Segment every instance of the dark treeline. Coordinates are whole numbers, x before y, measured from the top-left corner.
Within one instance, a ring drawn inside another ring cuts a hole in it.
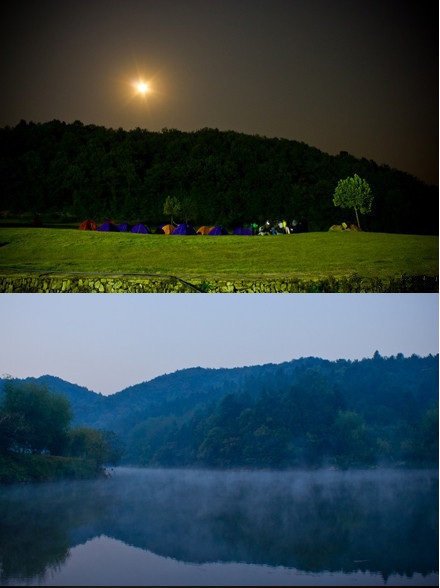
[[[423,234],[438,234],[438,187],[427,185],[411,175],[364,158],[359,159],[345,152],[333,157],[302,142],[207,128],[192,132],[164,128],[161,133],[138,129],[128,131],[84,124],[78,121],[69,124],[55,120],[47,123],[20,122],[17,126],[0,128],[0,193],[3,214],[45,214],[64,222],[79,222],[89,217],[99,222],[107,218],[119,221],[143,222],[153,230],[160,224],[168,221],[163,210],[167,196],[173,196],[186,203],[186,218],[176,220],[196,225],[217,224],[230,228],[249,223],[280,219],[303,221],[311,231],[326,230],[335,223],[354,222],[353,211],[335,208],[332,199],[338,181],[356,173],[369,183],[374,197],[372,213],[361,220],[363,228],[372,231]]]

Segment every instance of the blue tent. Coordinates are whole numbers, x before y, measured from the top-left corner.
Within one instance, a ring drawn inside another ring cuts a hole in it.
[[[196,231],[195,230],[191,225],[184,223],[180,223],[171,234],[174,235],[196,235]]]
[[[223,227],[219,226],[214,226],[208,233],[208,235],[224,235],[228,234],[226,230]]]
[[[100,231],[108,232],[111,231],[116,231],[116,225],[110,221],[107,221],[100,225],[97,230]]]
[[[252,236],[252,229],[250,228],[237,227],[233,232],[233,235],[247,235]]]
[[[138,223],[134,225],[131,230],[132,233],[137,233],[148,234],[149,232],[148,228],[143,224],[142,223]]]
[[[124,222],[117,225],[116,230],[119,232],[126,232],[130,231],[130,226],[128,223]]]

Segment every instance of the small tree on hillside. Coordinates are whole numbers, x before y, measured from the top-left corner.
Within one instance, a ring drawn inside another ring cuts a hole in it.
[[[191,197],[187,196],[183,200],[180,209],[182,215],[186,224],[190,221],[194,221],[194,220],[197,215],[197,206],[194,200]]]
[[[163,210],[164,214],[170,216],[170,224],[174,224],[174,216],[179,214],[181,211],[181,205],[179,200],[177,197],[168,195],[165,200]]]
[[[361,228],[358,213],[367,214],[371,212],[373,197],[369,184],[363,179],[356,174],[354,176],[339,180],[333,196],[333,204],[342,208],[354,208],[358,227]]]

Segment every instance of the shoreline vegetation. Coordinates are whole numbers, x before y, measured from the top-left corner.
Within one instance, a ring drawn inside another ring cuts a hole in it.
[[[0,454],[0,484],[51,482],[66,480],[78,480],[103,478],[107,477],[106,468],[102,466],[97,466],[95,460],[60,456],[23,454],[11,452],[7,454]]]

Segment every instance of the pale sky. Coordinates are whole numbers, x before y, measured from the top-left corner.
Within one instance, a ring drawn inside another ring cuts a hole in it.
[[[191,367],[226,368],[284,362],[303,357],[314,356],[332,360],[371,357],[377,349],[382,356],[402,354],[407,357],[414,353],[421,356],[438,353],[439,331],[438,294],[261,294],[133,294],[79,294],[1,294],[0,299],[0,323],[2,327],[0,354],[0,376],[7,374],[20,378],[49,374],[106,395],[164,374]]]

